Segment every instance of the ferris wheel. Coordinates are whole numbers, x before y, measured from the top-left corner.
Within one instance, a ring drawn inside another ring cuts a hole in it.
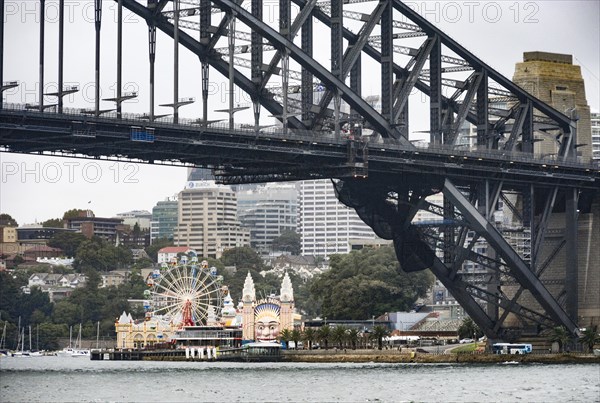
[[[151,300],[144,302],[147,317],[158,316],[173,323],[183,326],[191,326],[201,323],[206,324],[207,320],[219,318],[222,305],[223,290],[221,285],[223,276],[218,276],[215,267],[209,269],[206,260],[199,265],[195,257],[188,263],[186,258],[179,261],[174,260],[170,265],[164,264],[160,270],[156,270],[149,278],[148,285],[152,287],[144,293]]]

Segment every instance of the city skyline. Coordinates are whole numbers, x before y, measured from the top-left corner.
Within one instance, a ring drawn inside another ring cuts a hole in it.
[[[596,72],[600,71],[598,18],[600,14],[598,2],[586,1],[575,2],[545,1],[524,3],[498,2],[447,2],[411,3],[438,27],[493,68],[511,79],[516,63],[522,60],[522,52],[534,50],[574,54],[574,64],[581,65],[586,87],[586,95],[592,111],[600,110],[600,83]],[[62,216],[63,212],[72,208],[90,208],[99,216],[113,216],[120,212],[138,209],[150,210],[159,201],[178,193],[185,186],[186,168],[109,162],[103,161],[0,153],[1,174],[0,211],[12,215],[20,225]],[[19,102],[23,95],[31,96],[31,83],[37,81],[37,55],[26,54],[31,62],[10,63],[11,60],[22,60],[29,44],[37,49],[37,33],[31,12],[23,20],[23,14],[11,9],[6,14],[4,51],[5,55],[4,80],[18,79],[26,83],[24,93],[6,94],[7,102]],[[136,27],[130,18],[124,29],[142,31],[138,36],[143,72],[147,70],[145,37],[147,33],[145,27]],[[159,38],[158,49],[168,55],[161,58],[168,62],[172,41],[163,35]],[[86,32],[81,39],[69,39],[78,44],[92,44],[93,28],[85,27]],[[113,67],[102,69],[103,80],[113,80]],[[169,85],[157,92],[157,99],[168,99]],[[132,111],[141,113],[146,103],[141,100],[139,104],[128,106]],[[211,71],[211,80],[220,85],[222,77]],[[251,122],[251,116],[241,113],[239,122]],[[48,42],[46,52],[53,58],[55,49]],[[85,76],[92,82],[92,71],[86,65]],[[126,64],[125,74],[130,76],[137,73]],[[110,22],[114,8],[107,7],[105,12]],[[419,131],[418,123],[411,123],[413,134]],[[369,94],[369,82],[363,84],[365,96]],[[47,71],[48,81],[54,81],[54,75]],[[53,69],[54,65],[49,59],[47,69]],[[106,28],[109,42],[112,28]],[[79,26],[75,22],[72,28],[68,23],[67,30],[72,29]],[[22,41],[10,41],[18,35]],[[72,105],[80,108],[90,105]],[[421,105],[416,105],[415,114]]]

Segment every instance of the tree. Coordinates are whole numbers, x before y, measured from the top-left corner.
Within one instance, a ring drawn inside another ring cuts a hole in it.
[[[52,218],[54,219],[49,219],[43,222],[42,223],[42,227],[49,228],[63,228],[64,222],[62,219],[58,218]]]
[[[174,245],[173,241],[166,238],[158,238],[153,241],[152,244],[145,248],[145,250],[148,255],[153,262],[157,262],[158,258],[158,251],[163,248]]]
[[[600,343],[600,335],[598,332],[598,326],[590,327],[585,329],[579,339],[581,343],[585,345],[590,353],[592,353],[595,345]]]
[[[392,247],[386,247],[378,249],[365,248],[359,251],[354,251],[346,255],[334,255],[330,257],[330,269],[314,279],[310,288],[310,292],[314,300],[321,301],[321,315],[332,318],[359,320],[388,312],[403,311],[411,309],[415,301],[420,297],[424,297],[433,284],[434,276],[428,271],[409,273],[402,271]]]
[[[359,333],[358,329],[354,328],[349,329],[349,330],[347,334],[347,339],[349,343],[350,343],[353,350],[355,350],[359,339]]]
[[[138,222],[136,222],[132,230],[132,234],[135,239],[139,238],[142,232],[141,230]]]
[[[65,231],[63,232],[58,232],[49,240],[48,244],[49,246],[62,249],[65,255],[69,257],[75,257],[77,250],[82,243],[88,239],[82,234],[74,232],[69,232]]]
[[[64,300],[61,300],[55,303],[52,315],[53,322],[57,324],[66,324],[67,326],[71,326],[75,324],[80,322],[81,319],[79,307],[67,299]]]
[[[280,332],[279,336],[281,341],[286,344],[286,347],[292,336],[290,329],[284,329]]]
[[[484,335],[483,333],[474,321],[470,318],[465,318],[461,324],[458,329],[458,334],[460,339],[468,338],[472,338],[476,340]]]
[[[252,249],[248,247],[238,247],[225,250],[220,259],[225,266],[235,266],[237,270],[244,269],[253,269],[259,271],[263,269],[264,264],[260,256]]]
[[[133,259],[131,251],[124,246],[115,246],[98,237],[94,237],[81,243],[76,253],[73,267],[80,272],[85,272],[90,269],[104,272],[120,268],[132,263]]]
[[[372,339],[377,340],[379,350],[382,350],[383,344],[383,338],[389,336],[390,332],[388,328],[382,325],[376,325],[372,330],[371,337]]]
[[[63,214],[63,221],[65,221],[70,218],[77,218],[79,217],[86,216],[88,210],[78,209],[70,209]],[[90,211],[92,218],[94,214],[90,209]]]
[[[567,330],[564,326],[559,326],[554,328],[553,328],[552,332],[550,336],[550,341],[559,343],[559,352],[565,352],[566,346],[570,339],[570,336]]]
[[[297,232],[288,230],[282,232],[280,236],[276,238],[272,241],[272,246],[273,250],[280,251],[287,251],[293,255],[300,255],[301,251],[301,237]]]
[[[325,346],[326,351],[328,348],[328,344],[330,337],[331,339],[332,332],[331,327],[328,325],[323,325],[325,326],[321,326],[317,332],[317,337]]]
[[[333,327],[332,334],[332,339],[339,347],[340,348],[344,348],[345,340],[346,342],[348,328],[346,326],[340,325],[336,325],[338,326]]]
[[[298,348],[299,341],[301,340],[302,336],[302,334],[299,329],[294,328],[291,332],[290,337],[291,339],[294,343],[294,349],[297,350]]]
[[[317,336],[315,329],[310,327],[308,327],[304,329],[302,336],[303,341],[307,343],[310,351],[312,349],[312,345],[315,340]]]
[[[17,222],[13,217],[8,214],[4,213],[3,213],[1,214],[0,215],[0,226],[18,227],[18,223]]]

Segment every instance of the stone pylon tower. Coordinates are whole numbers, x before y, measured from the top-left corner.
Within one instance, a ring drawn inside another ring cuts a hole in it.
[[[581,145],[578,149],[578,153],[586,160],[590,159],[592,155],[591,126],[590,109],[586,99],[584,83],[580,66],[573,65],[572,55],[560,54],[537,51],[533,52],[525,52],[523,56],[523,62],[517,63],[513,79],[515,83],[534,96],[550,105],[567,116],[571,116],[571,110],[574,109],[579,119],[577,123],[577,144]],[[536,154],[552,155],[558,153],[558,145],[551,135],[543,135],[537,132],[535,137],[544,140],[533,145]]]
[[[287,272],[286,272],[283,279],[280,291],[280,296],[281,306],[280,317],[281,329],[293,329],[293,322],[294,302],[293,289],[291,281],[289,276]]]
[[[565,251],[559,248],[565,237],[566,219],[563,214],[554,214],[548,224],[545,238],[538,261],[538,266],[555,253],[551,262],[540,277],[547,288],[554,296],[564,296],[569,288],[571,293],[576,292],[577,307],[571,314],[580,327],[585,327],[600,323],[600,299],[597,294],[600,287],[600,248],[596,247],[600,234],[600,204],[596,198],[589,211],[578,212],[577,241],[578,258],[576,270],[569,263]],[[592,158],[592,143],[590,109],[586,99],[584,83],[580,66],[573,65],[573,57],[569,55],[541,52],[524,52],[523,61],[516,64],[513,81],[531,94],[568,116],[573,116],[570,112],[573,108],[578,119],[577,124],[577,151],[583,160],[588,161]],[[544,139],[535,143],[534,150],[536,154],[552,155],[558,152],[557,143],[551,135],[544,135],[540,132],[536,132],[534,137]],[[577,282],[568,288],[564,282],[567,270],[576,271]],[[528,304],[533,304],[532,297],[524,297],[529,299]]]
[[[242,293],[242,302],[243,306],[242,310],[243,322],[243,336],[242,336],[244,340],[254,340],[254,304],[256,300],[256,296],[254,284],[253,280],[249,272],[246,278]]]

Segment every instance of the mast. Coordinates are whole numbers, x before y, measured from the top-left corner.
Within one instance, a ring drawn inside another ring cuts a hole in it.
[[[98,320],[97,325],[97,339],[96,348],[99,349],[99,327],[100,323]]]

